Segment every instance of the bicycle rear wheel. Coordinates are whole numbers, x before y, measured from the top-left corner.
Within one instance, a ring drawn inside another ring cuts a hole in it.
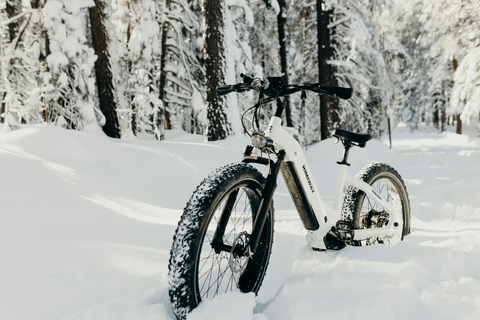
[[[401,177],[397,171],[389,165],[382,163],[372,163],[361,170],[356,176],[374,188],[372,189],[383,199],[387,201],[396,211],[401,213],[402,221],[397,221],[401,227],[394,235],[382,239],[376,238],[371,238],[361,241],[353,241],[352,245],[369,245],[377,243],[384,243],[388,246],[392,246],[401,241],[410,233],[410,204],[407,191],[404,183]],[[385,226],[389,221],[390,217],[386,210],[377,202],[362,191],[350,186],[347,190],[343,208],[343,219],[352,221],[354,229],[375,228]]]
[[[237,163],[220,168],[204,180],[195,191],[186,207],[174,237],[169,264],[170,299],[174,313],[178,319],[182,319],[203,300],[215,297],[220,294],[233,291],[248,292],[258,292],[264,277],[270,256],[273,239],[273,204],[271,207],[256,252],[250,253],[248,248],[249,238],[260,202],[265,180],[259,171],[247,164]]]

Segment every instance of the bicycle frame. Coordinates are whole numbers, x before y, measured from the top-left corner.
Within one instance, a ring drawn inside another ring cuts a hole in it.
[[[387,210],[391,217],[387,225],[379,228],[359,229],[352,230],[353,234],[352,240],[363,240],[373,237],[382,237],[393,235],[400,222],[399,214],[387,201],[383,199],[374,191],[372,187],[363,181],[347,173],[347,163],[341,163],[338,178],[333,207],[328,206],[323,200],[319,193],[301,146],[281,125],[282,119],[277,116],[273,116],[264,135],[273,141],[273,148],[282,155],[274,164],[270,159],[262,158],[260,154],[252,156],[251,151],[245,155],[243,162],[254,162],[264,164],[269,164],[270,168],[266,184],[263,196],[265,204],[259,208],[252,232],[250,247],[251,252],[255,252],[258,240],[275,190],[278,171],[281,171],[288,189],[303,223],[308,232],[307,239],[311,247],[321,250],[327,250],[324,239],[328,232],[335,228],[336,224],[340,219],[345,187],[350,185],[364,192]]]

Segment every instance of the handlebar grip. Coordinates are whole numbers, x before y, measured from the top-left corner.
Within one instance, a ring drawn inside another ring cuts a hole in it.
[[[235,87],[232,85],[227,85],[225,86],[221,86],[217,87],[217,93],[220,95],[224,95],[232,92],[235,91]]]
[[[320,86],[320,89],[331,93],[342,99],[346,99],[345,100],[349,99],[352,95],[353,90],[351,88],[335,87],[326,87]]]
[[[353,91],[351,88],[337,87],[327,87],[323,86],[318,83],[305,83],[304,86],[305,89],[313,91],[321,94],[325,94],[333,96],[337,96],[339,98],[347,100],[348,99],[352,96]]]

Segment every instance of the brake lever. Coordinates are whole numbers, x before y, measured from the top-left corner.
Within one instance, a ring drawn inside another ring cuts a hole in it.
[[[243,80],[243,83],[250,85],[251,85],[254,80],[254,78],[250,75],[246,75],[242,73],[241,72],[240,76]]]

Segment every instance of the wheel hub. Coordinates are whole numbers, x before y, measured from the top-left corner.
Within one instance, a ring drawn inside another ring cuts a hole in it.
[[[388,213],[384,210],[376,210],[372,209],[368,214],[367,218],[366,219],[366,224],[367,228],[379,228],[384,226],[388,224],[389,220],[389,216]]]
[[[248,245],[249,243],[250,235],[246,232],[241,232],[235,240],[231,250],[230,251],[229,266],[232,272],[236,273],[240,272],[244,270],[248,262],[248,258],[250,257],[250,250]]]

